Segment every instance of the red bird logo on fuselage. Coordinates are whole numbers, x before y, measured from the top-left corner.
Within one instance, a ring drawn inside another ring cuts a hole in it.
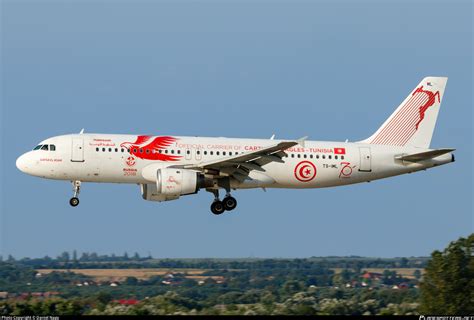
[[[150,160],[167,161],[176,161],[183,157],[167,153],[169,152],[166,148],[178,139],[168,136],[162,136],[156,137],[144,135],[140,135],[135,142],[123,142],[120,146],[129,149],[130,154],[142,159]]]

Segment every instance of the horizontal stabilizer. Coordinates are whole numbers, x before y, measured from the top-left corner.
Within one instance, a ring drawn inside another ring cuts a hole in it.
[[[397,156],[396,159],[399,160],[407,161],[412,162],[416,162],[431,159],[450,152],[454,151],[456,149],[435,149],[437,150],[433,150],[414,154]]]

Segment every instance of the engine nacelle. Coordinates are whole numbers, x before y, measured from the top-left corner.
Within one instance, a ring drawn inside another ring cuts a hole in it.
[[[212,179],[207,178],[199,172],[185,169],[173,168],[164,168],[156,170],[156,184],[141,184],[141,191],[143,199],[151,201],[166,201],[175,200],[183,195],[196,194],[201,188],[212,187],[214,183]]]

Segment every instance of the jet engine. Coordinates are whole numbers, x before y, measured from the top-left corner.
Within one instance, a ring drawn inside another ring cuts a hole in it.
[[[175,200],[184,195],[195,194],[202,188],[212,187],[214,184],[213,179],[207,178],[202,173],[191,170],[176,168],[164,168],[156,170],[156,184],[141,184],[141,191],[143,199],[151,201],[166,201]]]

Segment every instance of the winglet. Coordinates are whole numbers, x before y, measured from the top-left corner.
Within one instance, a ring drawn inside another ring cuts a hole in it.
[[[301,145],[303,147],[305,147],[305,140],[309,139],[308,138],[308,136],[305,136],[301,138],[296,140],[300,146]]]

